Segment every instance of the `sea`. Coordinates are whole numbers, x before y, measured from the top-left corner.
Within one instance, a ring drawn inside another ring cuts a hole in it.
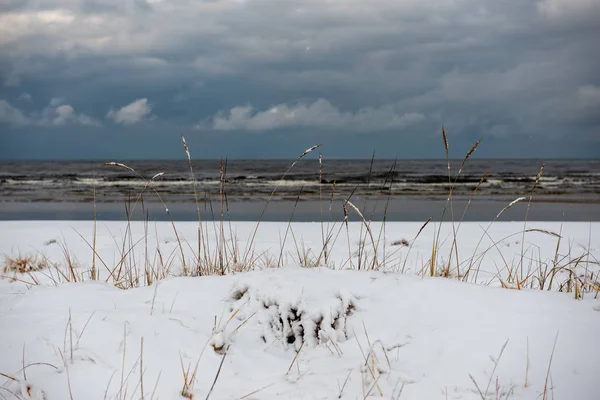
[[[502,214],[501,220],[600,221],[600,160],[574,160],[472,159],[463,164],[461,160],[387,160],[319,159],[314,158],[295,160],[192,160],[191,169],[187,161],[121,161],[117,164],[107,165],[108,160],[88,161],[0,161],[0,220],[127,220],[197,220],[199,211],[202,220],[227,220],[319,221],[344,218],[357,219],[357,213],[343,211],[347,199],[360,210],[365,218],[373,220],[424,221],[430,217],[437,221],[440,217],[477,221],[491,221],[507,204],[520,197],[527,198]],[[535,182],[543,164],[543,172]],[[447,202],[451,190],[451,201]]]

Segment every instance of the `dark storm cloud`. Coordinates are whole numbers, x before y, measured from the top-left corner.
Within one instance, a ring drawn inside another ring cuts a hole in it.
[[[439,126],[444,123],[456,149],[468,148],[479,135],[492,145],[480,153],[489,156],[588,156],[600,150],[600,57],[595,49],[600,38],[600,5],[596,0],[507,0],[500,2],[468,0],[374,0],[370,1],[180,0],[53,0],[44,2],[4,2],[0,8],[0,126],[3,143],[0,157],[28,156],[19,150],[26,140],[52,135],[62,157],[76,136],[91,148],[76,158],[101,156],[100,148],[111,154],[111,147],[98,146],[109,138],[116,148],[134,150],[131,135],[143,132],[145,147],[129,157],[166,156],[164,144],[180,134],[198,138],[199,145],[211,144],[212,152],[203,150],[203,156],[216,157],[222,152],[239,157],[260,156],[291,156],[314,140],[334,144],[336,156],[368,156],[366,149],[382,148],[382,156],[440,156],[427,149],[434,143],[438,147]],[[263,145],[276,142],[282,149]],[[62,103],[51,105],[59,97]]]

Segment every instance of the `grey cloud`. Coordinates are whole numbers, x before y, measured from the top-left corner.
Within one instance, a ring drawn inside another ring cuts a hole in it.
[[[54,97],[50,100],[49,105],[49,107],[56,107],[62,104],[64,104],[65,100],[64,98],[58,97]]]
[[[26,92],[22,92],[17,99],[19,101],[28,102],[26,103],[31,103],[33,100],[32,96],[28,93]]]
[[[541,15],[548,19],[561,20],[576,20],[580,21],[585,20],[589,21],[592,18],[600,16],[600,3],[595,0],[539,0],[537,3],[537,8]]]
[[[146,97],[136,100],[131,103],[124,106],[117,110],[112,109],[108,112],[106,117],[118,124],[125,125],[129,125],[137,123],[148,117],[151,111],[151,106]]]
[[[14,107],[5,100],[0,100],[0,123],[5,123],[12,127],[40,126],[44,127],[59,126],[70,124],[100,127],[101,125],[97,120],[85,114],[76,112],[73,106],[64,103],[64,99],[54,98],[50,102],[41,112],[32,112],[28,114],[19,109]]]
[[[39,117],[33,117],[33,123],[43,126],[59,126],[67,124],[71,124],[91,126],[100,127],[101,125],[99,121],[83,113],[77,113],[72,105],[66,103],[64,98],[52,98],[47,107],[44,108]]]
[[[70,123],[93,126],[102,126],[99,122],[91,117],[84,114],[77,114],[72,106],[68,104],[61,104],[54,107],[49,107],[45,110],[43,119],[39,122],[43,124],[62,125]]]
[[[261,131],[298,126],[324,128],[343,128],[349,130],[383,130],[395,128],[402,128],[419,123],[425,118],[423,114],[412,112],[403,112],[393,105],[388,105],[377,108],[362,108],[354,112],[344,112],[335,107],[328,101],[324,99],[320,99],[310,104],[298,104],[292,105],[280,104],[263,111],[254,111],[251,106],[235,106],[229,112],[216,115],[213,119],[213,127],[217,130],[248,130]]]
[[[0,123],[5,123],[9,125],[15,127],[24,126],[30,123],[29,119],[18,109],[13,107],[6,101],[0,99]]]
[[[5,83],[6,86],[19,86],[19,85],[21,82],[20,76],[16,73],[12,73],[6,78]]]
[[[581,105],[586,108],[595,108],[596,110],[600,110],[600,86],[597,86],[589,84],[578,88],[577,95]]]

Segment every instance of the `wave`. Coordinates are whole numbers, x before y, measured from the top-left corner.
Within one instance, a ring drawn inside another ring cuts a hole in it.
[[[392,161],[375,161],[372,166],[370,160],[325,160],[321,177],[317,160],[304,163],[302,159],[282,180],[282,175],[292,163],[287,161],[229,161],[225,179],[227,196],[231,200],[245,201],[266,198],[277,188],[276,198],[293,198],[302,189],[302,199],[318,199],[320,195],[329,196],[335,181],[335,196],[385,196],[389,195],[428,198],[434,196],[447,197],[449,186],[446,160],[399,160],[396,171],[391,171]],[[51,162],[42,164],[30,163],[0,163],[0,202],[7,201],[90,201],[95,193],[99,201],[121,201],[125,197],[140,193],[148,183],[134,174],[120,169],[104,168],[97,162],[79,162],[75,163]],[[531,192],[540,163],[536,160],[472,160],[455,182],[454,194],[458,196],[470,196],[479,183],[484,170],[492,171],[478,188],[477,196],[521,196]],[[536,189],[537,196],[561,196],[600,199],[600,161],[554,161],[548,163]],[[187,162],[127,162],[148,180],[158,172],[166,173],[150,182],[154,188],[171,201],[194,201],[194,192]],[[194,162],[195,185],[202,198],[205,193],[218,196],[221,183],[218,161]],[[451,173],[455,174],[460,164],[453,161]],[[455,178],[453,174],[451,180],[453,185]]]
[[[182,178],[171,179],[163,177],[157,179],[145,181],[137,177],[130,178],[114,177],[99,178],[83,177],[75,177],[66,179],[53,177],[33,179],[25,177],[12,177],[0,179],[0,187],[13,186],[79,186],[114,187],[121,186],[142,187],[150,184],[154,186],[186,186],[194,184],[193,180]],[[296,176],[292,179],[240,176],[225,179],[227,185],[241,185],[251,187],[273,186],[273,185],[294,187],[307,186],[331,185],[335,182],[336,186],[353,185],[377,187],[390,184],[390,180],[373,179],[369,179],[362,176],[323,179],[319,181],[318,177],[300,179]],[[432,186],[449,186],[448,176],[432,175],[425,176],[412,176],[391,180],[394,186],[399,185]],[[554,177],[542,177],[539,182],[541,186],[553,186],[566,185],[579,186],[600,184],[600,176],[596,179],[590,177],[580,178],[552,176]],[[481,186],[509,186],[533,184],[535,177],[504,178],[497,177],[484,180]],[[467,176],[458,179],[452,178],[452,184],[461,185],[478,185],[481,178]],[[217,179],[206,178],[195,180],[196,185],[218,186],[221,182]]]

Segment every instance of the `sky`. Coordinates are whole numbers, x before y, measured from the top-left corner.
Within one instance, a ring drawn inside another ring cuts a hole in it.
[[[462,157],[479,138],[483,138],[477,157],[592,158],[600,156],[600,1],[594,0],[151,0],[0,0],[0,159],[185,159],[180,136],[186,136],[193,158],[289,158],[316,144],[323,144],[323,155],[339,158],[370,158],[374,150],[379,158],[444,158],[441,125],[446,128],[452,157]]]

